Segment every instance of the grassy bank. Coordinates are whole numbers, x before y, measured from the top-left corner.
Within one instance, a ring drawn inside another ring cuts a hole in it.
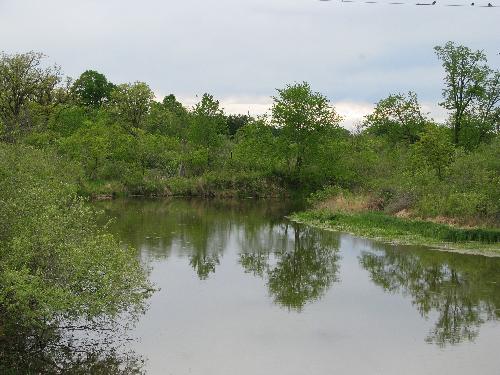
[[[358,212],[354,213],[334,212],[323,210],[312,210],[294,214],[289,218],[295,221],[326,229],[346,232],[361,236],[393,243],[430,246],[436,248],[471,253],[477,253],[500,256],[500,230],[484,228],[461,228],[425,221],[399,218],[378,212]]]
[[[275,178],[263,177],[258,175],[231,173],[207,173],[197,177],[174,177],[166,178],[154,176],[147,176],[135,182],[127,183],[117,180],[83,180],[80,184],[80,195],[95,199],[111,199],[117,197],[137,196],[158,197],[178,196],[183,197],[207,197],[230,198],[246,197],[267,198],[283,197],[289,195],[288,190],[281,181]]]

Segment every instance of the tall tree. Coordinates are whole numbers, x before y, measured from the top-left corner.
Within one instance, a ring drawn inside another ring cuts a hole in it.
[[[136,82],[132,84],[128,83],[119,85],[113,91],[111,95],[113,106],[113,111],[124,124],[132,128],[140,128],[150,110],[154,98],[154,94],[147,84],[142,82]]]
[[[60,71],[57,66],[43,67],[43,60],[45,57],[42,53],[32,52],[10,55],[3,53],[0,54],[0,122],[3,123],[5,136],[6,140],[13,141],[17,133],[26,129],[32,124],[27,120],[30,116],[22,116],[27,114],[29,102],[34,102],[43,105],[49,104],[53,99],[54,89],[61,79]]]
[[[278,95],[273,97],[272,118],[273,124],[281,130],[281,135],[285,141],[288,155],[294,160],[294,167],[296,172],[300,173],[302,167],[306,161],[307,154],[318,145],[319,138],[330,130],[337,128],[341,119],[324,95],[313,91],[308,83],[305,82],[288,85],[283,89],[278,89]]]
[[[490,70],[486,65],[486,57],[483,51],[473,51],[467,47],[455,44],[450,41],[443,46],[436,46],[434,49],[439,59],[441,60],[446,73],[443,94],[444,101],[441,105],[452,112],[453,140],[456,145],[460,143],[460,133],[463,128],[466,115],[471,108],[474,102],[483,95],[485,89],[484,84]]]
[[[172,94],[165,97],[161,103],[155,102],[152,103],[150,115],[148,117],[146,123],[146,129],[151,132],[170,136],[182,140],[186,140],[186,135],[188,119],[188,111]]]
[[[173,94],[172,94],[165,96],[162,102],[162,103],[165,107],[167,109],[178,117],[180,118],[184,118],[184,120],[187,115],[187,111],[186,108],[181,104]]]
[[[473,109],[471,117],[476,120],[479,130],[479,141],[483,140],[488,134],[500,133],[500,71],[496,71],[490,70],[487,78],[484,83],[484,88],[480,100],[476,103],[474,103]]]
[[[223,111],[220,107],[219,101],[215,100],[211,94],[204,94],[200,102],[196,104],[191,113],[191,118],[189,132],[189,140],[193,143],[200,146],[205,147],[208,153],[208,164],[211,164],[214,158],[216,150],[222,145],[224,137],[227,133],[227,125],[226,118]]]
[[[381,100],[377,103],[373,113],[367,116],[363,125],[369,133],[387,138],[392,143],[404,142],[407,143],[415,143],[419,138],[419,134],[424,130],[427,120],[422,112],[420,104],[419,105],[416,93],[410,91],[407,95],[402,94],[390,95],[386,98]]]
[[[85,106],[97,108],[109,101],[114,85],[108,81],[104,75],[94,70],[88,70],[83,73],[80,76],[74,83],[72,87],[72,90],[78,102],[79,103]]]

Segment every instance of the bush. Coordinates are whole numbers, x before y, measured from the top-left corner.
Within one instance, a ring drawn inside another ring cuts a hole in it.
[[[15,337],[30,337],[36,342],[47,329],[82,324],[89,321],[95,324],[103,319],[112,321],[128,313],[135,314],[142,310],[144,298],[148,295],[150,287],[133,249],[126,249],[120,246],[119,242],[96,224],[96,213],[76,196],[77,186],[74,182],[73,167],[56,156],[27,147],[0,145],[0,330],[7,339]]]

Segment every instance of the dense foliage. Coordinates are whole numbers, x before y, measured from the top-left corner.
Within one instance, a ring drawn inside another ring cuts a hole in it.
[[[159,101],[147,84],[140,82],[120,84],[111,83],[102,73],[88,70],[74,81],[64,80],[57,67],[45,67],[42,54],[2,55],[0,61],[0,135],[5,142],[26,144],[53,152],[76,163],[83,172],[79,181],[79,194],[94,196],[131,195],[276,196],[299,191],[308,193],[334,186],[360,194],[370,193],[375,203],[371,206],[391,213],[405,210],[414,216],[427,217],[444,216],[459,221],[499,223],[500,217],[500,174],[499,153],[500,89],[499,72],[489,67],[484,53],[449,42],[434,49],[444,68],[443,107],[449,111],[449,118],[445,124],[438,124],[424,112],[414,92],[392,94],[380,100],[355,133],[341,127],[342,120],[325,96],[315,91],[306,83],[294,83],[277,90],[269,115],[258,118],[242,115],[227,115],[212,95],[204,94],[193,108],[184,107],[172,94]]]
[[[25,146],[0,144],[0,372],[7,373],[17,367],[24,368],[32,366],[20,362],[19,353],[26,353],[35,362],[38,355],[44,356],[52,344],[60,345],[60,338],[72,331],[103,329],[113,330],[114,322],[124,319],[125,315],[132,317],[142,310],[144,300],[150,290],[145,273],[141,266],[133,249],[124,249],[114,237],[108,234],[96,224],[96,215],[77,195],[74,166],[49,153]],[[11,358],[8,354],[13,351],[19,354]],[[60,364],[56,361],[53,370]]]

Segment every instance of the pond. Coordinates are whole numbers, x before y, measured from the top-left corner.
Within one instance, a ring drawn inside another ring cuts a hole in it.
[[[141,318],[131,335],[137,339],[130,344],[132,349],[145,359],[144,370],[149,374],[363,374],[500,374],[500,324],[500,259],[443,252],[421,248],[389,245],[359,238],[346,234],[324,231],[293,223],[283,217],[295,208],[285,202],[252,200],[232,201],[174,200],[122,200],[100,203],[107,216],[116,218],[110,227],[124,243],[138,248],[142,260],[151,270],[151,279],[160,290],[151,298],[148,311]]]

